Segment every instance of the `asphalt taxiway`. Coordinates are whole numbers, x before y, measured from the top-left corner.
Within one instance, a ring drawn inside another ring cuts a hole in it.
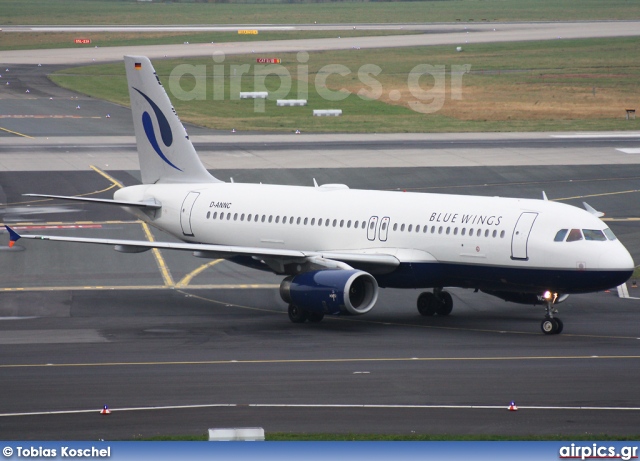
[[[478,43],[542,40],[577,39],[582,38],[640,36],[640,21],[585,21],[580,22],[501,23],[449,24],[427,24],[420,33],[413,35],[372,36],[362,37],[340,37],[336,30],[337,37],[320,39],[284,40],[198,44],[180,44],[176,45],[90,48],[33,50],[26,53],[22,51],[0,51],[0,62],[10,64],[89,64],[94,62],[115,61],[120,60],[124,54],[147,56],[152,59],[167,57],[172,58],[183,58],[193,56],[210,56],[214,53],[234,54],[263,53],[403,47],[409,46],[450,45],[462,45]],[[335,25],[317,25],[315,29],[328,30],[335,30]]]
[[[376,308],[366,317],[328,318],[320,324],[291,325],[277,291],[279,277],[223,262],[201,260],[180,252],[169,252],[122,255],[108,248],[50,242],[20,241],[18,250],[2,252],[0,300],[0,378],[4,384],[0,418],[0,431],[5,439],[123,439],[160,434],[204,433],[208,427],[261,426],[268,431],[511,434],[635,434],[640,420],[639,368],[640,306],[635,299],[619,299],[614,292],[572,296],[559,308],[566,327],[562,335],[547,338],[539,330],[542,308],[513,305],[469,290],[453,290],[455,312],[448,318],[423,318],[415,311],[416,290],[383,290]],[[347,182],[354,187],[439,191],[468,194],[537,196],[543,188],[549,196],[579,203],[582,196],[612,219],[609,224],[638,260],[640,255],[639,206],[636,197],[640,166],[549,167],[534,176],[521,167],[437,168],[404,169],[373,168],[355,175],[353,169],[332,169],[321,172],[329,182]],[[68,205],[50,202],[28,203],[20,192],[55,188],[58,193],[109,196],[110,179],[93,171],[61,172],[1,172],[0,179],[7,202],[3,219],[24,232],[53,233],[145,239],[146,233],[139,222],[112,208]],[[216,170],[249,181],[300,183],[319,174],[316,170]],[[132,171],[109,171],[112,178],[127,185],[138,181]],[[111,407],[113,414],[107,418],[97,413],[104,403]],[[512,399],[521,408],[517,413],[506,411]],[[168,238],[154,231],[155,239]]]
[[[470,290],[453,290],[454,310],[450,317],[421,318],[415,309],[416,290],[383,290],[375,310],[363,317],[328,318],[320,324],[291,325],[277,291],[280,277],[219,261],[200,260],[179,251],[122,255],[109,248],[22,240],[13,250],[0,249],[0,433],[3,439],[127,439],[163,434],[205,433],[208,427],[262,426],[268,431],[320,432],[484,434],[598,434],[637,435],[640,424],[640,301],[618,298],[615,292],[573,296],[558,307],[566,328],[562,335],[544,336],[539,329],[543,308],[514,305]],[[214,174],[237,181],[287,184],[342,183],[357,188],[529,197],[543,196],[580,206],[583,200],[606,213],[607,222],[638,262],[640,258],[640,159],[632,153],[640,144],[637,134],[565,134],[560,139],[548,135],[422,135],[400,140],[392,134],[379,138],[290,137],[285,150],[279,140],[258,135],[238,138],[188,127]],[[56,202],[21,196],[28,192],[109,197],[117,186],[138,183],[128,110],[100,101],[88,101],[39,79],[36,65],[23,70],[36,92],[3,92],[0,110],[13,125],[0,133],[0,196],[2,220],[25,232],[168,240],[118,209]],[[322,165],[305,165],[316,142],[327,157]],[[381,165],[365,168],[361,164],[377,154]],[[32,122],[35,114],[70,116]],[[109,417],[98,414],[105,403],[113,410]],[[74,118],[85,109],[97,118]],[[521,408],[516,413],[506,410],[512,400]],[[65,168],[49,168],[62,160]]]

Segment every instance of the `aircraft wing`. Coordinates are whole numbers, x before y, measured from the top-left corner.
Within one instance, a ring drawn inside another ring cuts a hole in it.
[[[401,263],[394,255],[375,253],[307,251],[234,246],[180,242],[162,242],[143,240],[104,239],[62,236],[38,235],[21,235],[9,227],[5,226],[10,235],[10,247],[20,238],[42,240],[111,245],[117,250],[126,253],[137,253],[147,251],[155,248],[188,251],[194,252],[196,256],[212,258],[228,258],[234,256],[252,256],[257,258],[299,260],[303,261],[311,259],[316,260],[336,261],[349,264],[368,264],[390,268],[397,267]]]
[[[162,208],[162,204],[154,200],[138,202],[126,201],[120,201],[108,199],[88,198],[85,197],[69,196],[47,195],[43,194],[23,194],[23,196],[58,199],[83,202],[107,204],[153,210]]]

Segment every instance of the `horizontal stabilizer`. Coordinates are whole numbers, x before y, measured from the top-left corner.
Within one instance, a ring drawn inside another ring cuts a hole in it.
[[[148,201],[137,202],[125,201],[121,201],[108,199],[88,198],[84,197],[68,196],[47,195],[41,194],[23,194],[23,196],[57,199],[75,201],[89,203],[97,203],[139,208],[144,209],[153,210],[162,208],[162,204],[152,198]]]

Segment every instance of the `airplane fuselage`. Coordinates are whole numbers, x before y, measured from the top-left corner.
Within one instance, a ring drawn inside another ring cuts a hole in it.
[[[591,292],[615,286],[627,280],[634,266],[630,255],[599,218],[581,209],[552,201],[493,197],[359,190],[352,190],[340,185],[310,187],[231,183],[140,185],[117,191],[115,198],[121,200],[157,200],[163,207],[152,216],[139,213],[145,220],[182,240],[190,242],[278,249],[380,253],[395,255],[403,262],[391,272],[373,274],[382,287],[415,288],[454,286],[497,292],[504,291],[536,293],[548,290],[564,293]],[[236,258],[237,262],[259,267],[260,262]],[[581,238],[567,241],[572,230],[580,231]],[[557,237],[563,228],[566,232],[563,240]]]

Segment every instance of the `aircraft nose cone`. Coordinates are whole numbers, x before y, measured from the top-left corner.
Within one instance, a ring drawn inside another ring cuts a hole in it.
[[[626,282],[632,274],[634,269],[634,263],[628,251],[621,245],[614,250],[605,252],[600,255],[599,262],[599,268],[602,273],[607,273],[606,278],[610,287],[617,286]]]
[[[599,269],[607,269],[624,271],[626,270],[633,271],[635,266],[632,258],[628,251],[621,245],[613,251],[606,251],[600,254],[599,261]]]

